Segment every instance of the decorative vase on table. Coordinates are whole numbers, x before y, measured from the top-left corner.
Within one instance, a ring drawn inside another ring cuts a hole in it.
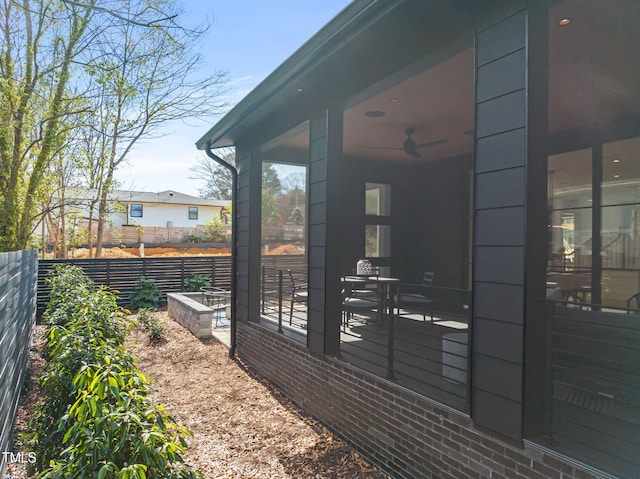
[[[368,275],[372,274],[373,269],[372,265],[370,261],[366,259],[362,259],[357,262],[356,271],[357,275]]]

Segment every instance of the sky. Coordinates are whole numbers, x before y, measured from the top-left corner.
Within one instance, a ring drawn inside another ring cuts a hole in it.
[[[225,99],[229,104],[229,109],[246,95],[323,26],[349,4],[348,0],[183,0],[188,22],[198,23],[205,18],[213,18],[213,24],[208,34],[202,51],[205,60],[203,68],[213,71],[221,70],[227,73]],[[204,154],[196,149],[195,142],[204,135],[215,122],[215,118],[207,122],[175,122],[164,127],[159,138],[139,143],[129,155],[127,162],[115,174],[120,183],[119,189],[153,192],[171,190],[196,196],[204,183],[200,180],[189,179],[194,174],[190,170]]]

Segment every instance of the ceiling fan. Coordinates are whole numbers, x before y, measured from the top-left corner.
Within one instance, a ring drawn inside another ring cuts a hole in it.
[[[419,144],[416,144],[412,137],[415,132],[414,128],[407,128],[404,132],[407,136],[404,142],[402,147],[370,147],[377,149],[403,150],[409,155],[413,157],[418,158],[422,156],[418,150],[434,146],[445,143],[449,140],[445,139],[441,139]]]

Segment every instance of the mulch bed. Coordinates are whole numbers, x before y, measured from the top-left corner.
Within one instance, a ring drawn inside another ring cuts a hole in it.
[[[239,361],[229,359],[227,348],[214,340],[198,340],[180,325],[169,319],[166,312],[157,312],[158,317],[165,325],[165,339],[151,344],[143,331],[137,328],[129,335],[128,346],[139,359],[138,368],[154,380],[154,399],[165,406],[166,411],[193,432],[193,437],[187,439],[189,448],[184,460],[204,473],[206,478],[242,478],[271,479],[296,478],[327,479],[342,478],[357,479],[362,478],[381,479],[390,477],[363,460],[360,455],[344,442],[336,437],[317,421],[305,414],[268,382],[257,377]],[[33,352],[25,398],[21,403],[16,429],[17,434],[26,430],[28,418],[41,392],[34,379],[42,367],[39,351],[43,341],[39,339]],[[11,465],[11,479],[20,479],[28,477],[21,465]]]

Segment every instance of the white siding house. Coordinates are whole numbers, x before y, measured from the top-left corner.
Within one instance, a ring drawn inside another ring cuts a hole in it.
[[[230,208],[230,200],[220,200],[204,199],[170,190],[156,193],[135,191],[115,190],[108,195],[105,244],[109,244],[168,243],[185,241],[188,236],[199,236],[206,229],[205,225],[216,217],[221,218],[226,224],[226,216]],[[67,233],[73,230],[80,233],[81,237],[86,236],[90,218],[92,219],[91,233],[95,239],[97,232],[97,205],[95,192],[81,189],[68,189],[64,199],[56,198],[58,206],[64,201]],[[51,231],[49,222],[46,227],[47,240],[54,243],[57,236],[55,229]],[[60,222],[55,223],[60,229]]]
[[[176,227],[188,228],[206,224],[215,216],[220,217],[229,207],[231,201],[225,200],[204,199],[170,190],[155,193],[147,192],[120,190],[115,190],[108,195],[108,214],[105,222],[111,226]],[[81,221],[88,221],[90,212],[90,205],[96,193],[85,190],[76,189],[67,191],[65,202],[67,209],[73,211]],[[93,219],[97,219],[97,204],[93,211]]]
[[[112,203],[121,205],[118,211],[114,211],[108,220],[115,226],[133,225],[142,226],[193,227],[203,225],[210,221],[214,216],[220,216],[223,208],[228,207],[230,202],[226,200],[218,200],[204,199],[170,190],[156,193],[118,190],[109,194],[109,199]]]

